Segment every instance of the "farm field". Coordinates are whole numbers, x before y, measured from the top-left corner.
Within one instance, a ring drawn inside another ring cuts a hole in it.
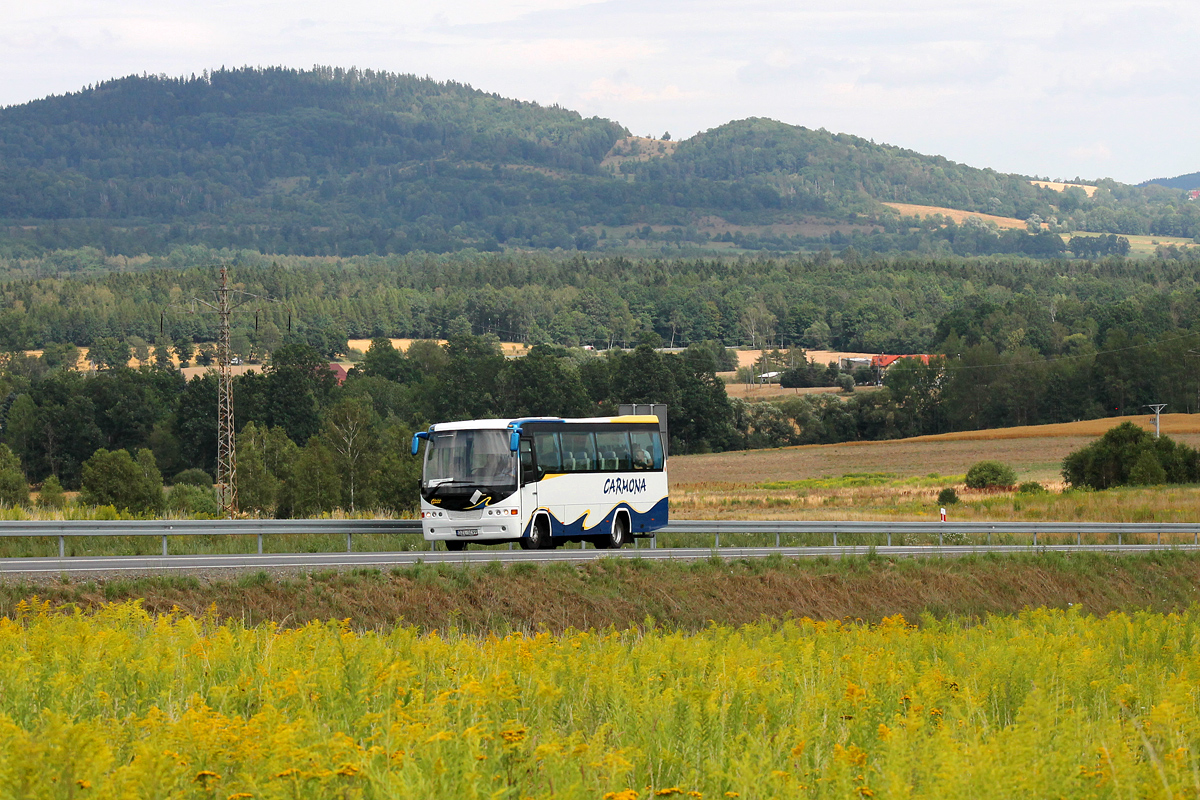
[[[1130,256],[1154,256],[1158,245],[1175,245],[1181,247],[1197,247],[1196,243],[1193,239],[1176,237],[1153,235],[1126,235],[1130,243]]]
[[[836,362],[841,358],[870,358],[878,353],[869,353],[845,351],[834,351],[797,348],[794,352],[805,352],[808,360],[822,365],[826,365],[832,362]],[[755,349],[739,349],[734,351],[737,355],[739,367],[744,366],[752,366],[766,353],[772,352],[771,350]],[[719,373],[723,375],[734,373]],[[785,354],[790,351],[784,350]]]
[[[1194,701],[1200,612],[1115,614],[1099,618],[1075,611],[1041,609],[979,619],[924,619],[918,628],[897,615],[876,624],[798,619],[733,626],[714,624],[693,634],[653,626],[478,636],[451,629],[424,633],[404,625],[359,632],[338,621],[283,628],[170,613],[155,617],[133,603],[111,604],[91,613],[60,613],[33,601],[0,621],[0,652],[13,669],[0,696],[0,779],[13,795],[47,797],[476,797],[593,798],[944,797],[994,796],[999,786],[1012,796],[1188,796],[1194,791],[1200,722]]]
[[[785,388],[776,383],[758,384],[749,384],[734,382],[730,382],[725,385],[726,395],[752,401],[769,400],[796,395],[815,394],[828,394],[837,395],[846,400],[850,395],[843,393],[839,387],[819,387]],[[874,391],[880,387],[872,385],[855,387],[855,392]]]
[[[962,224],[968,217],[978,217],[986,221],[993,222],[1001,228],[1025,229],[1025,221],[1018,219],[977,212],[972,212],[944,207],[940,207],[892,202],[885,202],[882,204],[898,211],[901,215],[923,217],[938,214],[954,220],[956,224]]]
[[[977,217],[994,223],[1001,228],[1025,229],[1025,220],[941,207],[887,202],[883,204],[890,207],[903,215],[923,217],[938,214],[951,219],[961,225],[968,217]],[[1130,256],[1139,257],[1147,257],[1155,255],[1156,248],[1160,245],[1176,245],[1182,247],[1192,247],[1197,245],[1193,239],[1158,235],[1124,235],[1130,242]],[[1081,236],[1098,236],[1103,234],[1087,232],[1077,232]],[[1061,234],[1065,244],[1073,234]]]
[[[1052,189],[1056,191],[1062,192],[1069,188],[1075,188],[1082,189],[1089,198],[1093,196],[1096,192],[1098,187],[1091,185],[1051,181],[1029,180],[1031,185]]]
[[[505,355],[512,356],[525,354],[529,348],[528,344],[517,342],[501,342],[501,348]],[[349,348],[365,353],[371,344],[372,339],[350,339],[347,344]],[[393,347],[402,350],[407,350],[416,339],[392,338],[390,340]],[[438,339],[437,344],[445,344],[446,340]]]
[[[937,494],[948,485],[956,487],[963,502],[950,510],[957,520],[993,520],[1196,521],[1200,491],[1197,487],[1132,488],[1102,492],[1062,492],[1061,459],[1127,419],[1153,430],[1152,416],[1084,420],[1076,423],[953,433],[882,442],[860,442],[673,457],[670,463],[672,514],[676,518],[849,519],[928,519],[938,514]],[[1015,468],[1019,481],[1038,481],[1051,491],[1046,494],[1017,496],[1010,492],[966,490],[962,480],[970,466],[980,460],[998,460]],[[1170,414],[1162,416],[1162,432],[1192,447],[1200,446],[1200,415]]]

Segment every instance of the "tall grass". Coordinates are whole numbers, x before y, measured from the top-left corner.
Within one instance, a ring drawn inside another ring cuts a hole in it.
[[[110,605],[93,614],[57,614],[35,601],[0,622],[0,657],[11,665],[0,700],[0,782],[15,797],[539,797],[638,800],[660,797],[1175,797],[1194,796],[1200,786],[1200,712],[1195,701],[1200,612],[1115,614],[1102,618],[1045,609],[972,621],[924,619],[918,628],[895,616],[876,625],[798,620],[709,627],[691,634],[655,627],[477,636],[450,629],[424,634],[406,625],[362,634],[334,621],[289,629],[173,614],[152,617],[134,604]]]

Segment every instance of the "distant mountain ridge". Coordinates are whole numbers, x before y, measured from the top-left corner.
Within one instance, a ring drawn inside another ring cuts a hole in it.
[[[1073,230],[1191,236],[1200,234],[1200,212],[1171,189],[1101,182],[1094,197],[1032,186],[1026,177],[980,169],[851,136],[753,117],[728,123],[671,146],[635,139],[618,122],[509,99],[461,84],[388,73],[320,67],[220,70],[186,78],[135,76],[108,81],[73,93],[0,109],[0,227],[0,254],[86,246],[124,254],[164,252],[183,244],[256,249],[265,252],[328,255],[511,248],[716,247],[789,249],[850,244],[870,249],[917,249],[929,226],[900,219],[884,202],[924,204],[1019,218],[1070,219]],[[768,237],[752,231],[802,225],[807,233]],[[641,143],[657,148],[653,158],[632,153]],[[1001,246],[979,240],[969,252]]]
[[[1154,184],[1171,188],[1186,190],[1193,190],[1200,189],[1200,172],[1195,172],[1170,178],[1163,178],[1146,181],[1138,186],[1148,186]]]

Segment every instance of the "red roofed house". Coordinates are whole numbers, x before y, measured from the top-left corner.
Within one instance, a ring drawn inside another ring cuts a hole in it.
[[[343,384],[347,377],[347,371],[341,364],[334,362],[330,362],[328,365],[331,372],[333,372],[339,386]]]
[[[877,383],[882,384],[888,370],[899,361],[903,359],[919,359],[922,363],[927,365],[931,357],[927,354],[909,354],[907,355],[879,355],[871,357],[871,367],[875,370]]]
[[[884,372],[898,360],[908,358],[916,358],[921,360],[923,364],[929,364],[930,355],[924,354],[912,354],[910,355],[879,355],[871,357],[871,366]]]

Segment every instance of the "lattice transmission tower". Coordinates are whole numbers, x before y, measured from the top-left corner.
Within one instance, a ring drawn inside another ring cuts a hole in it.
[[[251,311],[242,307],[256,300],[266,303],[278,303],[274,299],[231,288],[228,279],[228,266],[223,264],[219,266],[219,282],[212,302],[196,297],[191,298],[183,308],[190,313],[212,313],[218,316],[217,354],[218,382],[218,455],[215,487],[223,516],[232,519],[237,512],[236,451],[232,376],[233,356],[230,344],[230,319],[233,313]],[[256,329],[258,312],[262,309],[256,308]]]

